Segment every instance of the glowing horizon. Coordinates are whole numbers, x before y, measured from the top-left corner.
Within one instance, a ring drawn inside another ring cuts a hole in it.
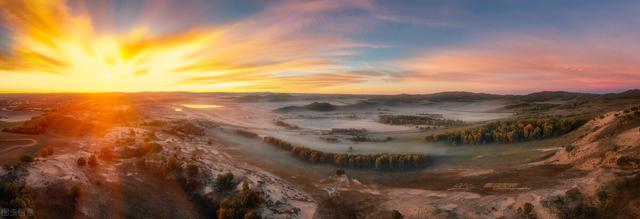
[[[139,1],[112,1],[52,0],[22,1],[0,0],[0,77],[0,92],[65,92],[74,93],[172,91],[207,92],[266,92],[327,93],[423,93],[458,90],[495,93],[517,93],[546,90],[591,91],[618,91],[640,87],[640,54],[637,43],[640,38],[640,33],[629,30],[628,26],[638,26],[633,22],[625,23],[619,19],[630,15],[640,4],[622,1],[605,4],[613,13],[593,13],[595,2],[579,7],[550,3],[512,3],[498,1],[489,4],[504,11],[485,12],[481,6],[450,3],[405,4],[360,0],[330,1],[284,1],[243,3],[215,2]],[[530,4],[537,6],[534,11],[558,16],[559,21],[548,21],[522,11]],[[573,20],[585,14],[594,14],[594,19],[584,24]],[[511,23],[490,16],[515,16],[517,22]],[[498,31],[478,28],[478,24],[498,26]],[[434,12],[427,17],[413,7]]]

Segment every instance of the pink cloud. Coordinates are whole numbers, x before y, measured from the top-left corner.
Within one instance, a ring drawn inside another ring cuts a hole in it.
[[[640,38],[629,35],[622,37],[601,36],[593,34],[586,37],[542,37],[514,35],[429,52],[400,62],[401,68],[415,73],[404,79],[410,81],[418,81],[434,83],[455,83],[459,85],[472,84],[480,90],[493,91],[498,87],[510,90],[532,91],[541,90],[612,90],[636,87],[640,87],[640,49],[637,43]]]

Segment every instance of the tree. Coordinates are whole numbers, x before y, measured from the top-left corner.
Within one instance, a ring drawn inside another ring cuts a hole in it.
[[[234,176],[231,172],[225,174],[221,174],[217,176],[215,181],[218,189],[220,191],[224,191],[229,190],[235,187],[235,185],[233,182]]]
[[[516,212],[516,218],[523,219],[536,219],[537,217],[534,210],[534,206],[530,203],[528,202],[524,204],[523,207],[518,208]]]
[[[380,170],[384,168],[384,160],[385,162],[384,156],[380,156],[375,159],[375,169],[376,169]]]
[[[231,208],[219,208],[217,218],[220,219],[233,219],[235,216],[235,209]]]
[[[261,217],[254,211],[252,210],[244,214],[243,219],[258,219]]]
[[[84,157],[83,159],[82,157],[77,160],[77,165],[80,166],[84,166],[86,165],[86,161]]]
[[[247,183],[245,181],[242,186],[242,191],[240,195],[240,199],[239,203],[241,208],[248,209],[253,208],[258,206],[261,202],[262,201],[260,195],[254,190],[250,188],[249,187]]]

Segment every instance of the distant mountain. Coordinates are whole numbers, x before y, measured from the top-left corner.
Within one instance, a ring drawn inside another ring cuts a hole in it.
[[[640,99],[640,89],[631,89],[633,90],[629,90],[619,93],[611,93],[602,95],[601,97],[605,99]]]
[[[417,105],[439,102],[453,101],[458,102],[470,102],[492,100],[501,100],[512,101],[513,104],[506,106],[505,109],[526,108],[537,109],[555,107],[552,105],[535,102],[560,101],[574,101],[585,102],[606,99],[640,99],[640,88],[619,93],[599,94],[559,91],[544,91],[532,93],[524,95],[506,95],[466,92],[459,91],[449,92],[442,92],[430,94],[420,94],[412,95],[408,94],[392,95],[349,95],[348,98],[360,98],[365,99],[354,104],[344,105],[335,105],[325,102],[314,102],[310,104],[302,106],[288,106],[276,109],[275,112],[308,111],[322,111],[355,110],[372,109],[377,107],[386,106]],[[320,95],[322,94],[310,95],[300,94],[294,97],[299,100],[331,100],[337,98],[343,98],[346,96],[340,95]],[[260,97],[263,101],[265,97],[271,97],[276,94],[269,95]],[[287,96],[280,96],[275,99],[286,99]]]
[[[575,92],[557,91],[543,91],[541,92],[537,92],[521,96],[515,96],[516,100],[531,102],[547,101],[558,100],[584,100],[592,98],[599,96],[598,94],[580,93]]]
[[[479,93],[456,91],[453,92],[444,92],[429,94],[420,94],[414,95],[404,94],[396,95],[380,96],[372,97],[367,101],[372,102],[376,102],[385,105],[415,104],[435,102],[451,101],[468,102],[487,100],[500,99],[508,96],[503,95]]]

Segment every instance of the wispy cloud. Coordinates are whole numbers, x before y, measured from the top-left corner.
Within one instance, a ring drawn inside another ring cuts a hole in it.
[[[472,87],[479,90],[496,91],[504,90],[511,91],[558,90],[562,89],[579,90],[607,90],[619,88],[628,88],[640,86],[640,49],[636,43],[640,38],[632,34],[626,33],[617,37],[609,36],[602,36],[594,33],[575,36],[555,36],[547,32],[547,36],[537,36],[513,34],[474,42],[469,44],[459,45],[425,53],[419,56],[400,61],[398,65],[408,72],[412,72],[405,80],[433,83],[448,83],[463,87]]]
[[[4,45],[0,51],[0,90],[55,91],[145,91],[168,90],[209,91],[219,90],[232,91],[379,92],[428,92],[448,90],[464,90],[494,92],[549,90],[608,90],[640,86],[640,36],[627,28],[631,26],[615,16],[608,19],[609,13],[597,14],[599,23],[579,24],[568,16],[563,21],[562,27],[573,27],[576,31],[535,29],[529,26],[549,21],[523,7],[534,7],[537,14],[552,10],[554,15],[565,15],[566,11],[551,4],[523,4],[511,2],[493,13],[483,6],[463,1],[425,1],[415,5],[363,0],[311,1],[265,1],[257,3],[257,10],[222,21],[214,21],[210,18],[212,1],[116,1],[46,0],[24,1],[0,0],[0,15]],[[519,20],[503,23],[504,17],[515,14]],[[495,25],[501,33],[494,33],[485,26]],[[593,12],[588,6],[580,15],[589,15]],[[635,13],[637,6],[622,14]]]
[[[10,51],[2,56],[0,68],[11,73],[27,72],[59,74],[67,78],[65,87],[73,83],[94,83],[93,89],[115,89],[112,84],[123,83],[134,85],[132,89],[171,89],[172,85],[184,89],[206,90],[209,85],[233,82],[238,85],[237,89],[246,89],[239,85],[267,86],[285,90],[290,88],[282,86],[292,80],[297,80],[308,88],[332,86],[330,82],[358,81],[367,75],[339,73],[345,70],[339,58],[358,54],[358,48],[376,48],[381,46],[352,40],[349,36],[354,30],[362,28],[369,21],[351,13],[356,10],[367,15],[373,7],[370,1],[349,1],[287,1],[267,5],[263,11],[243,19],[218,26],[196,26],[187,30],[158,33],[144,22],[132,26],[132,30],[124,33],[98,31],[94,25],[97,14],[95,10],[81,9],[74,13],[62,1],[42,1],[40,5],[25,1],[1,1],[3,24],[10,28],[11,40]],[[286,76],[287,71],[304,75],[305,80]],[[344,80],[330,79],[338,76]]]

